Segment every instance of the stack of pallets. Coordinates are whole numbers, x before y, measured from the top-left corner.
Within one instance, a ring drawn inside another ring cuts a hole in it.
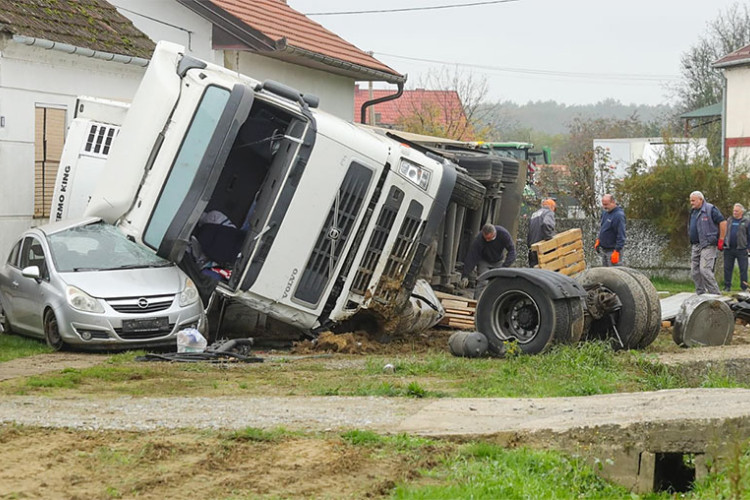
[[[474,315],[477,301],[463,297],[442,292],[435,292],[440,301],[446,313],[438,325],[463,330],[474,330]]]
[[[583,271],[586,267],[583,249],[582,234],[580,228],[574,228],[559,234],[549,240],[536,243],[531,245],[531,249],[537,252],[539,263],[537,267],[559,272],[566,275],[571,275]]]

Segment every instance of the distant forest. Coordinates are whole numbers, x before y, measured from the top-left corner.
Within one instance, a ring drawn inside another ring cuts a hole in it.
[[[595,104],[581,105],[568,105],[552,101],[532,101],[522,104],[506,101],[484,105],[478,114],[482,116],[482,122],[488,125],[494,139],[528,141],[529,135],[535,132],[545,135],[568,134],[568,125],[577,117],[584,120],[589,120],[602,118],[623,120],[635,117],[642,123],[666,123],[673,117],[675,110],[671,105],[658,105],[654,106],[630,104],[626,105],[614,99],[606,99]],[[514,134],[526,134],[527,137],[513,137]]]

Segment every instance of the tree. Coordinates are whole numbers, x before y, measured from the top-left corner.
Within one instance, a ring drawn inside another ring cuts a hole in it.
[[[674,90],[679,100],[679,107],[682,113],[720,102],[722,97],[723,83],[720,71],[711,66],[714,62],[724,56],[750,43],[750,10],[747,5],[736,3],[729,7],[726,11],[720,12],[716,19],[708,23],[707,33],[699,38],[698,42],[681,56],[681,66],[682,80]]]
[[[689,201],[689,194],[696,190],[702,191],[707,200],[716,205],[725,216],[731,214],[731,207],[735,202],[748,197],[750,193],[744,192],[742,198],[734,198],[743,189],[747,189],[749,184],[746,178],[732,181],[722,169],[712,166],[707,159],[692,161],[681,155],[673,148],[667,148],[665,155],[657,161],[657,165],[650,172],[643,172],[634,168],[618,187],[618,194],[625,204],[628,218],[652,220],[657,229],[669,237],[670,249],[685,248],[688,244],[686,227],[690,210]]]
[[[402,118],[396,123],[399,129],[409,132],[431,135],[458,140],[480,140],[486,138],[489,128],[484,123],[488,107],[482,105],[488,91],[486,78],[463,72],[458,68],[452,71],[443,68],[439,70],[431,70],[422,78],[417,81],[417,88],[432,90],[423,91],[423,97],[404,100],[399,109]]]
[[[720,12],[717,18],[707,24],[707,32],[699,38],[697,43],[681,56],[681,80],[673,90],[678,99],[677,109],[681,113],[691,111],[720,102],[723,94],[723,79],[720,71],[712,66],[715,61],[738,49],[750,44],[750,9],[747,4],[734,3],[725,11]],[[706,138],[715,165],[720,164],[722,148],[721,122],[717,120],[702,125],[692,134]]]

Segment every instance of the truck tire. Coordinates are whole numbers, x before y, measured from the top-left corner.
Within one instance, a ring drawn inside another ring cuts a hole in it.
[[[455,160],[458,164],[460,166],[466,169],[472,178],[479,181],[489,181],[492,176],[492,158],[488,155],[483,153],[471,154],[457,155]]]
[[[486,188],[480,183],[468,175],[459,171],[456,179],[456,183],[451,198],[452,201],[471,210],[477,210],[481,208],[483,203]]]
[[[611,326],[611,319],[607,317],[592,321],[589,328],[585,335],[587,339],[593,339],[612,340],[613,349],[636,349],[649,327],[649,307],[647,298],[642,286],[627,271],[614,267],[599,267],[587,269],[576,278],[583,287],[600,284],[615,293],[622,303],[622,308],[615,315],[615,325],[622,345],[617,341],[617,337]]]
[[[647,326],[643,336],[636,346],[637,349],[642,349],[652,344],[657,337],[661,329],[661,306],[659,297],[656,289],[650,281],[645,275],[634,269],[625,267],[618,267],[632,276],[638,283],[641,287],[646,298],[648,314]]]
[[[583,326],[583,306],[580,299],[564,300],[553,300],[543,288],[521,277],[507,279],[501,278],[493,279],[482,294],[476,307],[475,318],[477,329],[487,337],[490,351],[496,354],[504,352],[504,341],[516,341],[520,349],[527,354],[536,354],[543,351],[554,342],[568,342],[574,337],[580,338]]]

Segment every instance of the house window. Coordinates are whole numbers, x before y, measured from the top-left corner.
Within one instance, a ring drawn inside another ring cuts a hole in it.
[[[66,109],[37,106],[35,110],[35,170],[34,193],[34,217],[44,218],[49,216],[52,197],[64,141]]]

